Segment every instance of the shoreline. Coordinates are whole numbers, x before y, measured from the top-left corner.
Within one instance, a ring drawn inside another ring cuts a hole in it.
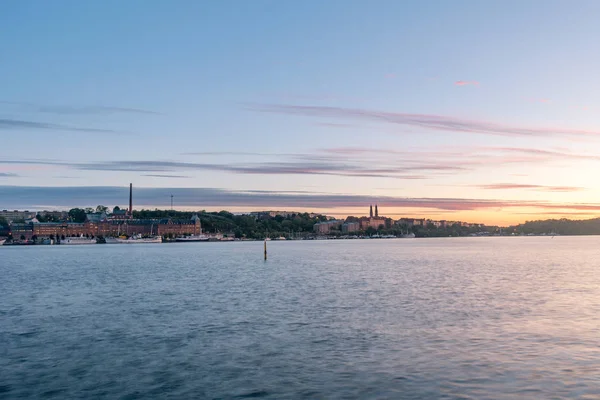
[[[470,238],[524,238],[543,237],[552,239],[556,237],[566,236],[570,237],[579,236],[599,236],[597,235],[551,235],[547,234],[529,235],[479,235],[457,236],[442,236],[400,237],[316,237],[296,239],[269,239],[265,241],[275,242],[324,241],[367,240],[399,240],[408,241],[416,239],[447,239]],[[115,245],[132,244],[136,245],[143,244],[166,244],[215,243],[263,242],[266,239],[246,239],[220,240],[193,241],[185,241],[167,240],[157,243],[139,242],[141,243],[103,243],[103,242],[79,244],[43,243],[19,242],[5,242],[1,246],[13,247],[18,246],[33,246],[37,247],[44,246],[71,246],[110,245]]]

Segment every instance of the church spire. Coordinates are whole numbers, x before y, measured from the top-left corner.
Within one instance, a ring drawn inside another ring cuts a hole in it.
[[[374,206],[370,205],[370,216],[372,219],[373,215],[373,207]]]
[[[378,217],[378,207],[376,203],[375,208],[375,217]]]

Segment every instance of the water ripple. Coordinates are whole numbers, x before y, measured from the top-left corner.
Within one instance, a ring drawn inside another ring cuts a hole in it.
[[[139,399],[144,398],[393,399],[481,399],[600,398],[600,238],[554,238],[550,247],[546,238],[495,238],[271,243],[269,262],[262,261],[262,243],[204,244],[184,246],[168,245],[0,248],[0,399]]]

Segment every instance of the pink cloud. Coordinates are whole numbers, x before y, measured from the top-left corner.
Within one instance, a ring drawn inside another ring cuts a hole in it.
[[[532,184],[505,183],[500,183],[498,184],[494,184],[476,185],[475,187],[488,190],[520,189],[530,189],[542,191],[555,192],[572,192],[586,190],[582,187],[566,186],[551,186]]]
[[[460,86],[473,85],[478,86],[479,84],[479,82],[477,81],[468,81],[458,80],[460,81],[456,81],[455,84],[456,86]]]
[[[528,215],[553,215],[566,217],[569,216],[593,216],[598,214],[594,212],[579,212],[581,211],[565,212],[545,211],[543,212],[513,212],[513,214]]]
[[[560,136],[581,137],[600,136],[600,129],[593,130],[553,127],[538,127],[512,126],[493,122],[472,120],[447,116],[431,114],[418,114],[382,111],[377,110],[311,105],[307,106],[278,104],[274,105],[255,105],[248,107],[256,111],[319,118],[333,118],[338,119],[372,121],[396,125],[402,125],[416,128],[443,131],[506,136],[518,136],[539,137]]]

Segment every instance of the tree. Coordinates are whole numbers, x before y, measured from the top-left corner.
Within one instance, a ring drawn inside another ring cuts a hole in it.
[[[68,214],[70,219],[74,222],[76,222],[80,223],[85,222],[86,218],[86,211],[82,209],[78,208],[74,208],[70,210],[69,210]]]
[[[365,233],[369,236],[371,236],[376,233],[376,229],[370,226],[366,229]]]
[[[36,219],[40,222],[59,222],[59,219],[56,217],[50,214],[44,213],[46,214],[39,214],[39,212],[36,216]]]
[[[94,213],[95,209],[94,211],[94,208],[90,207],[86,207],[85,209],[85,213],[88,214]]]
[[[37,242],[38,237],[36,236],[38,235],[33,235],[32,238],[33,242]]]
[[[113,213],[117,213],[116,212],[121,210],[119,206],[115,206],[113,209]]]
[[[4,227],[8,227],[9,226],[8,222],[4,217],[0,217],[0,226]]]
[[[103,205],[98,205],[96,208],[96,213],[103,213],[108,211],[108,207]]]
[[[25,240],[25,236],[23,235],[21,235],[20,238],[20,240]]]

